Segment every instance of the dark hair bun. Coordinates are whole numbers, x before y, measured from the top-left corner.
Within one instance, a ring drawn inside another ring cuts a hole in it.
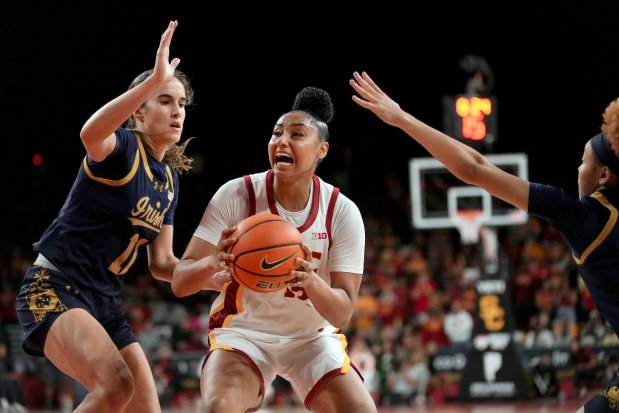
[[[322,89],[314,87],[305,87],[296,95],[292,109],[293,111],[298,110],[307,112],[311,114],[319,120],[325,123],[329,123],[334,118],[334,108],[329,94]]]

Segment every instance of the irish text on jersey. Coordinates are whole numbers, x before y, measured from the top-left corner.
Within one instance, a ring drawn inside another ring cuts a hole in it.
[[[136,204],[135,208],[131,210],[132,217],[129,218],[133,225],[137,225],[146,227],[158,232],[160,231],[165,215],[165,214],[169,207],[169,204],[165,209],[161,209],[161,202],[156,202],[154,206],[150,204],[150,197],[144,196]]]

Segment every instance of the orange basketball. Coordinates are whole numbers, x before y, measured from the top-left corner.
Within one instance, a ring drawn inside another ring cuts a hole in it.
[[[232,274],[238,283],[258,292],[272,292],[280,290],[286,287],[285,282],[292,278],[289,271],[297,269],[299,265],[295,263],[296,258],[306,258],[300,245],[303,241],[301,235],[295,226],[278,215],[270,214],[258,214],[246,218],[237,225],[237,229],[233,235],[237,240],[228,250],[236,256],[231,264]]]

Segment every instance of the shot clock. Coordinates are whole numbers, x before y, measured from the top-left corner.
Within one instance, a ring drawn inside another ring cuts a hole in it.
[[[443,97],[443,129],[446,134],[464,142],[480,151],[485,150],[489,151],[496,140],[497,128],[497,102],[495,97],[491,95],[485,96],[461,95]]]

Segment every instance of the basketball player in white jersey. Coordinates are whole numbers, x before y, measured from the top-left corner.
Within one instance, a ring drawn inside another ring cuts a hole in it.
[[[376,407],[360,376],[347,354],[347,341],[340,329],[348,324],[352,316],[363,274],[365,234],[363,221],[357,206],[336,188],[315,175],[316,168],[329,151],[327,123],[333,118],[333,107],[330,97],[324,90],[307,86],[296,96],[292,110],[280,117],[275,126],[268,147],[271,170],[229,180],[213,196],[174,274],[172,289],[177,296],[182,297],[203,290],[221,291],[211,309],[209,324],[209,349],[201,374],[202,412],[235,413],[259,410],[266,390],[277,374],[286,379],[307,408],[316,412],[376,413]],[[235,241],[231,236],[237,223],[248,216],[261,213],[278,214],[297,226],[304,239],[305,260],[298,259],[299,270],[293,272],[294,278],[285,289],[268,293],[256,292],[239,285],[230,275],[230,269],[225,262],[235,257],[224,250]]]

